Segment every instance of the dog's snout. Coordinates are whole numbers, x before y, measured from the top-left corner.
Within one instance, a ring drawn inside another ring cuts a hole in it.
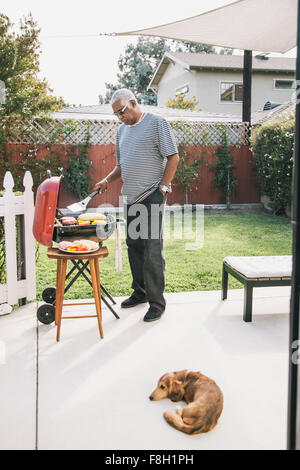
[[[153,396],[151,395],[150,394],[149,399],[152,401],[153,400]]]

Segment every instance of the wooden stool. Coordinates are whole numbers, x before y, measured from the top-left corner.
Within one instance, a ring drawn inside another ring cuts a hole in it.
[[[107,247],[100,247],[96,252],[79,254],[65,253],[60,251],[56,248],[48,248],[47,254],[49,258],[57,260],[56,296],[55,313],[55,323],[57,326],[57,341],[61,340],[60,339],[61,319],[88,318],[97,317],[100,335],[103,339],[102,321],[101,298],[99,264],[99,258],[103,258],[108,256],[108,251]],[[89,262],[92,284],[95,302],[89,303],[77,303],[67,304],[68,306],[73,305],[85,305],[96,304],[96,311],[97,315],[82,316],[62,317],[62,313],[65,285],[67,261],[72,260],[88,260]]]

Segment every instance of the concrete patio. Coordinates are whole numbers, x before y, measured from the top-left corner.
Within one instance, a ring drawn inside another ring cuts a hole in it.
[[[80,320],[62,320],[61,343],[55,343],[56,329],[54,325],[36,324],[36,303],[29,304],[0,319],[1,422],[0,449],[129,449],[167,450],[242,449],[286,449],[288,374],[288,320],[290,287],[254,288],[253,323],[242,322],[243,290],[230,290],[227,301],[220,301],[221,293],[216,291],[166,294],[168,304],[167,311],[160,321],[148,324],[141,320],[147,308],[146,304],[123,311],[119,306],[122,299],[118,297],[116,309],[121,317],[118,321],[107,308],[103,309],[104,340],[100,340],[95,318]],[[163,372],[186,369],[199,371],[213,378],[222,388],[224,395],[224,409],[217,426],[207,434],[188,436],[170,427],[163,418],[162,411],[176,408],[176,404],[168,400],[153,402],[147,399]],[[76,308],[82,313],[90,314],[94,307],[87,306]],[[75,308],[67,306],[65,313]]]

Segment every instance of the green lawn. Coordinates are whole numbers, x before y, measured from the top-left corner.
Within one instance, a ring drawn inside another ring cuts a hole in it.
[[[188,216],[184,231],[185,235],[191,236],[192,228],[194,235],[200,236],[198,241],[188,240],[178,238],[182,232],[181,216],[177,214],[166,218],[165,240],[164,247],[166,262],[166,292],[173,292],[207,290],[221,290],[222,259],[229,255],[243,256],[266,255],[290,255],[292,250],[291,233],[291,224],[289,219],[261,213],[238,211],[216,213],[205,213],[204,220],[204,242],[201,244],[201,233],[194,217]],[[115,238],[110,238],[104,244],[108,247],[110,255],[106,259],[100,260],[100,273],[103,284],[113,296],[123,296],[131,293],[131,278],[125,241],[122,241],[123,249],[123,270],[121,274],[115,271]],[[40,246],[40,253],[37,265],[37,290],[39,299],[44,288],[48,286],[54,286],[56,281],[56,262],[47,258],[45,247]],[[80,277],[67,293],[65,298],[87,298],[92,296],[92,290],[84,278]],[[230,276],[229,281],[229,288],[242,288],[241,284]]]

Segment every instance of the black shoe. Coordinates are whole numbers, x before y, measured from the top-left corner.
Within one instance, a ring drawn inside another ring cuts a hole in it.
[[[150,307],[145,316],[144,315],[144,320],[145,322],[149,322],[157,320],[161,317],[164,312],[164,310],[162,311],[155,307]]]
[[[134,292],[130,297],[122,302],[121,305],[122,308],[128,308],[133,307],[139,304],[147,302],[147,300],[145,296],[141,297],[137,296]]]

